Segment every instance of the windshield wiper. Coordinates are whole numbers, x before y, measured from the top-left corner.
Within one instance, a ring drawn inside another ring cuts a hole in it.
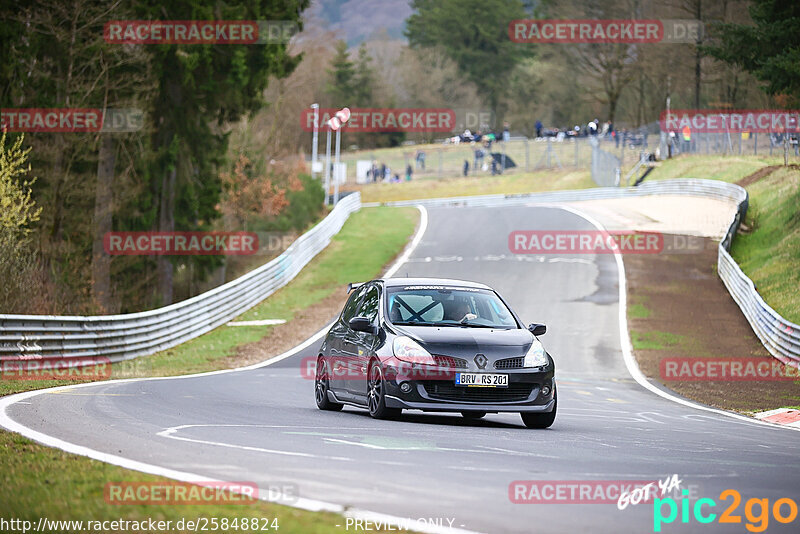
[[[501,326],[495,325],[469,324],[471,323],[462,323],[457,326],[459,326],[471,328],[479,328],[500,329],[504,329],[502,330],[510,329],[510,327]]]
[[[399,326],[444,326],[440,323],[428,322],[411,322],[405,321],[407,322],[393,322],[392,324]]]

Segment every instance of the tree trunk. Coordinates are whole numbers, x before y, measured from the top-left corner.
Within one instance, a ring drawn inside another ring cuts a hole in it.
[[[615,117],[618,101],[620,97],[621,92],[621,88],[618,89],[620,90],[609,93],[607,93],[609,109],[608,115],[608,119],[613,125],[615,122]],[[598,132],[600,129],[598,127]]]
[[[115,154],[113,137],[107,134],[101,136],[101,141],[98,159],[97,180],[94,215],[94,226],[92,268],[92,293],[94,301],[102,313],[111,313],[113,304],[111,296],[110,277],[110,267],[111,259],[109,255],[105,253],[103,244],[105,233],[112,231],[112,189],[115,165]]]
[[[176,168],[174,167],[164,174],[162,181],[159,224],[159,230],[163,232],[170,232],[174,231],[174,203],[176,180]],[[173,266],[168,256],[160,255],[158,259],[159,287],[163,305],[168,305],[172,303],[173,299]]]

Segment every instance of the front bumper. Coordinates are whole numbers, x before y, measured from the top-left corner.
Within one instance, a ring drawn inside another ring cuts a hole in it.
[[[504,404],[482,403],[473,403],[446,401],[425,402],[407,401],[391,395],[385,395],[386,406],[390,408],[395,408],[419,410],[433,412],[449,412],[478,411],[490,413],[512,412],[516,413],[527,412],[549,413],[553,411],[555,404],[555,400],[551,399],[545,404]]]
[[[394,367],[391,362],[384,362],[386,394],[386,406],[390,408],[445,412],[477,411],[493,413],[504,412],[522,412],[551,413],[555,405],[554,393],[555,389],[554,369],[553,365],[543,368],[476,371],[464,369],[438,368],[438,372],[429,373],[423,376],[408,372],[408,366]],[[495,388],[455,386],[455,372],[489,372],[493,374],[507,374],[509,378],[508,388]],[[405,393],[401,388],[403,383],[407,384]],[[545,395],[542,390],[546,385],[548,391]]]

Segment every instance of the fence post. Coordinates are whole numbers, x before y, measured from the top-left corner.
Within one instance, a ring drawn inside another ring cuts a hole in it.
[[[574,139],[575,147],[575,151],[574,149],[575,155],[575,168],[579,167],[579,142],[577,137],[575,137]]]
[[[756,155],[758,154],[757,150],[758,136],[758,132],[754,132],[753,136],[754,140],[754,155]]]
[[[546,168],[550,169],[551,167],[551,142],[552,138],[548,136],[547,140],[546,157]]]
[[[525,137],[525,171],[529,173],[530,146],[529,143],[529,138]]]
[[[439,178],[443,178],[443,149],[441,146],[438,151],[439,159]]]

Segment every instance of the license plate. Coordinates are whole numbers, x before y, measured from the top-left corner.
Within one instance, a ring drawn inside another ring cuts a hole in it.
[[[467,373],[457,372],[455,375],[455,386],[480,387],[508,387],[508,375],[506,374]]]

